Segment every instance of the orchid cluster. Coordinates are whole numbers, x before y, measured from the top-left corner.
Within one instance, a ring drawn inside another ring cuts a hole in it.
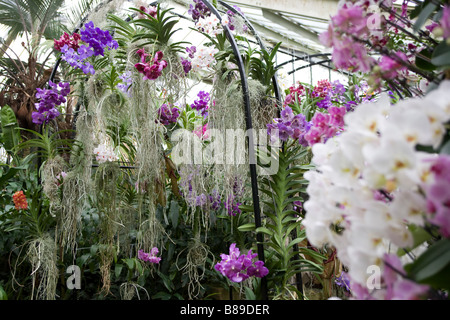
[[[67,62],[71,66],[82,70],[84,74],[94,74],[95,70],[92,64],[87,60],[93,56],[104,56],[105,49],[111,50],[118,48],[118,43],[113,39],[108,30],[103,30],[97,27],[95,27],[92,21],[85,24],[84,29],[80,29],[80,35],[74,34],[70,37],[63,35],[60,40],[54,40],[55,49],[62,52],[61,58]],[[86,44],[79,45],[78,40],[82,41]]]
[[[28,203],[25,195],[22,190],[21,190],[14,193],[12,199],[13,197],[13,201],[16,210],[24,210],[28,209]]]
[[[325,79],[323,80],[319,80],[314,88],[314,95],[317,97],[321,97],[323,98],[327,96],[329,92],[333,89],[333,87],[329,81]]]
[[[220,256],[222,260],[213,267],[224,276],[228,278],[231,282],[239,283],[253,276],[261,278],[265,276],[269,273],[269,270],[264,266],[264,262],[259,260],[255,261],[253,260],[259,255],[253,254],[250,249],[247,254],[240,254],[240,250],[236,247],[236,243],[232,243],[229,248],[229,255],[221,254]]]
[[[372,98],[372,94],[369,94],[369,87],[366,81],[362,80],[351,86],[351,89],[347,89],[338,79],[330,83],[327,79],[323,80],[319,80],[313,88],[309,88],[303,85],[299,81],[297,84],[290,87],[286,90],[286,96],[284,101],[284,105],[300,105],[303,99],[306,99],[308,95],[313,98],[320,99],[316,102],[316,106],[321,109],[327,110],[331,106],[345,106],[348,112],[359,103],[363,101],[367,101]]]
[[[231,193],[227,195],[225,200],[223,203],[228,215],[231,216],[236,216],[236,215],[241,213],[241,209],[238,207],[242,205],[242,200],[244,193],[244,185],[242,180],[238,177],[233,177],[235,178],[231,179],[230,184],[232,184]]]
[[[78,33],[74,33],[71,35],[67,34],[69,33],[64,32],[62,36],[61,36],[59,40],[54,39],[54,46],[55,50],[60,51],[64,45],[66,45],[76,51],[79,47],[79,42],[81,38],[81,37]]]
[[[312,245],[319,247],[326,244],[333,246],[337,249],[339,259],[349,268],[349,275],[354,295],[359,298],[368,294],[366,283],[370,274],[366,271],[369,266],[377,266],[386,269],[386,254],[397,248],[411,248],[414,239],[407,225],[423,226],[431,224],[439,228],[444,236],[449,236],[448,191],[448,156],[432,154],[417,150],[418,145],[439,148],[445,133],[445,123],[450,120],[450,108],[449,101],[450,81],[443,81],[439,87],[422,98],[411,98],[392,105],[387,94],[381,95],[378,101],[362,103],[344,116],[344,132],[322,143],[312,145],[313,161],[318,170],[306,172],[304,176],[309,182],[307,190],[310,199],[303,204],[306,214],[303,224],[308,238]],[[385,272],[384,276],[388,289],[384,287],[374,293],[376,298],[402,298],[408,289],[416,298],[424,291],[422,286],[412,283],[404,283],[404,277],[391,278]],[[391,287],[399,290],[389,291]]]
[[[160,51],[157,51],[151,61],[147,62],[147,57],[152,55],[145,53],[145,49],[139,49],[137,52],[140,58],[140,62],[135,64],[135,67],[138,72],[144,74],[143,80],[156,80],[162,74],[162,70],[166,68],[168,64],[166,60],[162,60],[164,54]]]
[[[158,118],[157,120],[155,120],[156,123],[160,123],[163,125],[170,125],[177,122],[177,120],[179,116],[179,109],[176,107],[171,107],[170,104],[164,104],[157,110]]]
[[[200,17],[196,23],[196,27],[199,31],[203,32],[212,36],[217,36],[217,35],[222,33],[223,31],[222,24],[221,26],[221,21],[214,15],[209,15],[211,16],[204,17]]]
[[[223,32],[223,26],[227,26],[231,31],[236,31],[234,30],[246,32],[248,28],[244,23],[242,26],[238,24],[233,11],[229,10],[219,18],[212,14],[207,6],[203,4],[201,0],[194,0],[195,6],[191,4],[188,12],[192,17],[198,30],[205,33],[213,36],[217,36]],[[232,6],[238,11],[242,13],[241,9],[237,5]],[[236,30],[241,29],[243,30]]]
[[[206,140],[209,139],[210,135],[209,127],[208,123],[207,123],[203,125],[194,130],[193,129],[193,133],[197,136],[202,140]]]
[[[188,165],[188,166],[179,168],[180,181],[179,184],[181,191],[183,197],[189,206],[193,207],[197,207],[204,210],[210,210],[217,211],[220,207],[221,201],[221,197],[217,190],[212,190],[210,194],[208,193],[198,191],[193,185],[195,185],[195,181],[200,174],[200,169],[198,166]]]
[[[65,171],[61,171],[58,175],[55,176],[55,182],[57,186],[63,185],[62,184],[64,180],[67,176],[67,173]]]
[[[301,145],[307,146],[307,142],[305,139],[305,134],[309,131],[311,124],[308,122],[303,114],[294,115],[291,107],[285,106],[281,112],[281,118],[275,118],[272,123],[267,124],[267,132],[270,137],[271,142],[275,142],[278,138],[282,141],[286,141],[291,138],[291,139],[298,140]]]
[[[312,146],[317,143],[324,143],[329,139],[339,134],[343,131],[344,119],[345,114],[353,109],[358,103],[369,101],[373,97],[367,93],[368,89],[367,83],[363,81],[358,85],[354,85],[351,92],[346,89],[344,85],[337,80],[331,83],[327,80],[321,80],[313,87],[307,87],[298,82],[287,90],[280,118],[275,118],[272,123],[267,124],[268,133],[271,137],[271,141],[275,142],[278,137],[282,142],[290,139],[297,140],[304,147]],[[307,96],[320,100],[314,100],[317,108],[325,110],[322,112],[315,112],[310,121],[307,121],[305,116],[302,113],[294,114],[294,109],[297,113],[306,107],[301,108],[300,105],[311,103]],[[349,100],[350,97],[355,100]]]
[[[441,154],[438,158],[431,161],[431,166],[430,170],[432,175],[432,181],[424,187],[424,191],[426,199],[427,213],[428,213],[427,220],[434,225],[439,226],[439,230],[442,235],[447,238],[450,238],[450,193],[447,191],[450,190],[450,156]]]
[[[223,26],[228,26],[228,28],[232,31],[236,31],[240,32],[245,33],[248,29],[247,25],[244,24],[243,23],[241,27],[237,22],[234,11],[228,10],[225,15],[224,14],[221,18],[221,22]],[[243,14],[242,10],[236,5],[232,5],[239,13]]]
[[[117,88],[122,92],[126,94],[129,97],[131,97],[131,91],[129,90],[131,86],[133,81],[132,79],[132,75],[131,71],[126,71],[126,72],[120,75],[119,78],[121,81],[121,82],[117,84]]]
[[[304,134],[304,139],[310,147],[317,143],[325,143],[329,139],[337,135],[343,131],[344,121],[344,117],[346,113],[346,108],[342,107],[331,106],[327,109],[328,113],[316,112],[312,118],[310,124],[309,130]]]
[[[180,57],[182,66],[185,73],[186,74],[190,73],[189,72],[192,68],[192,64],[190,60],[182,57]],[[192,46],[190,47],[186,47],[186,52],[187,52],[190,59],[193,59],[196,51],[196,46]]]
[[[189,51],[187,50],[189,54],[192,71],[197,73],[203,71],[210,68],[214,65],[215,61],[215,55],[220,51],[213,46],[208,47],[203,45],[199,47],[192,50],[192,46]]]
[[[337,68],[348,69],[353,71],[370,72],[369,80],[374,88],[380,88],[381,80],[385,80],[392,86],[392,80],[418,80],[416,73],[423,76],[420,68],[416,68],[418,57],[427,56],[426,50],[430,47],[424,42],[437,44],[440,36],[449,40],[450,33],[448,20],[450,16],[450,5],[444,5],[440,13],[436,17],[442,15],[438,22],[433,22],[425,27],[428,31],[423,33],[426,41],[419,44],[416,36],[410,32],[414,23],[408,17],[408,0],[403,1],[400,12],[395,8],[393,0],[372,0],[370,1],[340,1],[337,14],[332,17],[327,30],[318,36],[322,44],[332,48],[332,60]],[[407,37],[397,44],[391,35],[399,34],[401,31]],[[379,57],[374,56],[370,51],[376,51]],[[432,30],[435,40],[429,34]]]
[[[117,160],[118,158],[111,147],[109,147],[103,144],[101,144],[93,150],[94,153],[96,157],[97,162],[99,163],[112,162]]]
[[[205,18],[211,15],[211,12],[209,8],[200,0],[194,0],[192,1],[196,4],[190,4],[190,8],[189,8],[188,12],[192,17],[192,19],[196,22],[201,18]]]
[[[208,92],[203,91],[199,91],[197,95],[198,99],[193,102],[190,107],[198,112],[201,116],[206,117],[207,117],[208,113],[208,105],[210,101],[210,96]]]
[[[214,189],[209,193],[200,191],[194,187],[195,181],[200,175],[199,167],[191,166],[179,168],[180,180],[179,185],[181,189],[181,193],[186,202],[192,207],[197,207],[203,210],[210,210],[215,211],[219,210],[222,204],[229,216],[235,216],[241,213],[241,209],[239,207],[242,203],[242,199],[244,191],[244,186],[242,181],[238,178],[231,179],[231,192],[223,197],[221,195],[218,190]]]
[[[297,82],[297,86],[293,85],[289,87],[286,91],[286,96],[284,101],[284,105],[288,105],[292,104],[296,102],[299,104],[301,103],[301,97],[305,94],[306,90],[304,86],[299,82]]]
[[[145,13],[156,19],[157,17],[157,7],[155,6],[151,6],[147,7],[143,6],[140,6],[139,10],[140,10]],[[146,14],[138,13],[138,18],[142,19],[143,18],[147,18],[148,16],[144,15]]]
[[[61,83],[56,84],[49,80],[49,89],[45,89],[37,88],[36,98],[39,99],[39,103],[36,103],[35,106],[37,111],[32,113],[32,119],[33,123],[38,124],[48,123],[49,121],[54,119],[60,115],[60,113],[56,107],[66,102],[66,97],[70,92],[70,83]]]
[[[368,53],[368,51],[364,44],[355,40],[357,38],[367,40],[371,35],[371,29],[368,28],[368,15],[362,6],[350,3],[345,3],[338,11],[337,15],[333,16],[329,25],[328,30],[320,34],[319,38],[322,44],[333,49],[332,55],[334,64],[339,68],[346,69],[352,68],[355,71],[369,72],[374,59]]]
[[[83,29],[80,30],[81,40],[88,44],[88,48],[93,51],[93,55],[98,56],[104,56],[105,49],[108,48],[108,50],[117,49],[119,44],[113,38],[110,34],[108,30],[103,30],[97,27],[96,28],[91,20],[90,22],[86,23]]]
[[[383,16],[379,12],[373,12],[369,11],[369,6],[376,6],[378,9],[381,4],[391,7],[393,1],[379,0],[373,1],[361,1],[354,3],[346,1],[342,2],[340,7],[336,15],[332,17],[327,31],[323,32],[319,37],[321,43],[328,47],[333,47],[332,57],[336,67],[344,69],[351,69],[354,71],[368,72],[376,61],[369,53],[367,48],[365,42],[370,40],[375,44],[385,45],[386,40],[380,39],[380,33],[381,23]]]
[[[324,109],[328,109],[330,106],[338,104],[339,105],[346,100],[344,96],[346,90],[343,84],[337,80],[331,83],[327,80],[320,80],[314,88],[314,91],[312,92],[313,96],[324,98],[316,103],[318,107]]]
[[[316,103],[319,108],[326,109],[333,105],[338,105],[342,104],[346,100],[344,95],[346,91],[344,85],[337,80],[331,83],[327,80],[320,80],[314,88],[313,92],[313,96],[324,98]]]
[[[157,247],[153,247],[150,252],[151,253],[147,253],[142,250],[139,250],[138,253],[138,259],[142,260],[142,261],[151,263],[155,264],[159,264],[162,258],[157,256],[159,252],[159,250]]]

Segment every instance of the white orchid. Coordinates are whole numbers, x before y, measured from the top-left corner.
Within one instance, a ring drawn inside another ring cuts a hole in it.
[[[369,266],[383,266],[383,259],[388,252],[395,252],[399,248],[407,248],[412,246],[413,240],[409,225],[423,226],[427,218],[427,199],[424,190],[434,182],[431,168],[437,155],[416,150],[418,145],[439,147],[445,133],[445,123],[450,120],[450,81],[443,81],[439,87],[423,98],[410,98],[392,106],[387,95],[382,95],[377,102],[368,102],[361,104],[345,115],[345,129],[343,133],[330,139],[325,143],[317,143],[312,147],[313,156],[312,161],[318,170],[307,172],[304,177],[310,182],[307,188],[309,198],[304,204],[306,214],[303,221],[309,241],[315,246],[330,245],[336,248],[340,259],[349,269],[349,277],[361,286],[365,286],[369,276],[367,270]]]

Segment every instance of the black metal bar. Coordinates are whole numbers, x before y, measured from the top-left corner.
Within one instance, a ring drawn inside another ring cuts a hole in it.
[[[242,18],[253,33],[259,45],[262,49],[267,50],[264,44],[256,30],[251,23],[247,18],[247,17],[233,7],[222,1],[218,1],[221,5],[230,10],[235,14],[237,14]],[[275,74],[272,79],[274,90],[275,97],[279,104],[282,105],[280,91],[277,79],[276,74]],[[296,275],[296,286],[298,291],[303,295],[303,284],[302,277],[301,273]],[[293,62],[297,60],[305,59],[305,57],[296,57],[290,61],[288,61],[277,66],[277,68],[281,67],[289,62]],[[314,57],[323,56],[327,56],[330,54],[317,54],[313,55],[308,55],[309,59],[314,56]],[[294,251],[298,251],[298,246],[296,243],[293,247]],[[293,260],[299,260],[299,256],[298,254],[291,259]],[[297,237],[295,230],[293,232],[293,237]],[[278,108],[277,112],[280,117],[280,108]],[[284,151],[285,145],[283,141],[282,148]]]
[[[327,63],[332,61],[331,59],[327,59],[327,60],[318,61],[314,62],[311,62],[308,64],[307,65],[296,68],[295,69],[288,72],[289,75],[295,72],[305,68],[309,68],[315,65],[320,65],[324,67],[328,67],[326,65],[322,65],[323,63]]]
[[[137,169],[140,167],[133,166],[129,166],[119,165],[119,168],[122,169]],[[95,168],[99,167],[99,164],[93,164],[91,165],[94,169]]]
[[[307,60],[307,58],[309,62],[310,58],[312,58],[332,55],[329,53],[315,54],[300,56],[296,56],[295,54],[287,53],[286,51],[286,54],[288,54],[295,58],[292,59],[287,61],[286,61],[278,65],[277,66],[277,67],[281,67],[289,63],[300,60]]]
[[[236,41],[229,28],[225,24],[224,28],[227,38],[230,43],[238,63],[239,71],[240,75],[244,101],[244,109],[246,117],[246,127],[248,131],[252,132],[253,128],[252,124],[250,104],[248,83],[246,74],[244,68],[242,57],[238,48]],[[259,199],[256,165],[255,145],[253,138],[253,134],[248,134],[247,137],[248,141],[249,161],[251,181],[253,202],[255,218],[255,224],[257,228],[261,226],[261,213]],[[263,241],[264,241],[262,233],[257,233],[257,244],[258,258],[265,263]],[[261,293],[263,301],[268,299],[267,290],[267,281],[264,276],[261,280]],[[221,19],[220,14],[216,8],[207,0],[201,0],[220,21]]]

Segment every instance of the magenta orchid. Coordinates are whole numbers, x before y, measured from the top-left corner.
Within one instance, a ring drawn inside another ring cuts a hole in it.
[[[162,258],[161,257],[157,257],[158,252],[159,254],[159,250],[157,247],[153,247],[150,252],[151,253],[147,253],[142,250],[139,250],[138,253],[138,259],[143,260],[141,261],[148,262],[154,264],[159,264]]]
[[[232,243],[229,248],[229,255],[224,254],[220,254],[222,261],[216,264],[214,268],[229,279],[230,281],[238,283],[243,281],[253,276],[261,278],[265,276],[269,273],[269,270],[264,266],[264,262],[259,260],[255,261],[254,260],[257,256],[257,254],[253,254],[251,249],[247,254],[240,254],[240,250],[236,247],[236,243]]]
[[[160,51],[156,52],[153,58],[150,62],[146,62],[147,58],[152,55],[145,53],[145,49],[139,49],[137,52],[140,58],[140,62],[135,64],[135,67],[138,72],[144,74],[143,80],[155,80],[162,75],[162,72],[168,65],[167,61],[162,60],[164,54]]]

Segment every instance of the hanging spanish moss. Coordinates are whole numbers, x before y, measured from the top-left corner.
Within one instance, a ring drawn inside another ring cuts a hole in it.
[[[117,12],[121,12],[125,0],[107,0],[101,2],[85,17],[84,21],[93,21],[94,25],[99,27],[103,29],[108,26],[106,17],[110,13]]]
[[[250,103],[251,109],[252,127],[257,130],[265,130],[267,129],[266,125],[272,121],[273,119],[277,117],[277,112],[276,99],[267,95],[267,89],[260,81],[252,79],[248,79],[248,86]]]
[[[32,272],[31,272],[33,287],[31,299],[42,300],[52,300],[56,299],[56,291],[58,279],[57,252],[57,248],[55,240],[50,235],[46,234],[41,237],[36,238],[29,243],[26,255],[32,267]]]
[[[200,240],[200,234],[197,234],[189,243],[187,248],[185,250],[187,251],[186,256],[186,262],[183,267],[179,268],[184,274],[188,276],[189,280],[188,287],[188,295],[190,299],[196,299],[200,295],[203,288],[201,282],[204,278],[207,266],[208,260],[208,256],[211,254],[213,261],[210,266],[214,265],[214,255],[210,251],[208,246]]]
[[[53,158],[49,158],[43,165],[41,175],[42,179],[43,191],[48,198],[50,202],[50,213],[54,216],[60,213],[61,207],[61,197],[59,192],[61,183],[62,183],[64,178],[65,172],[67,166],[64,159],[58,155]]]
[[[142,299],[140,294],[139,293],[140,289],[141,290],[145,293],[145,298],[150,301],[150,296],[148,292],[145,288],[138,284],[134,282],[128,281],[129,282],[125,282],[120,285],[120,294],[121,300],[131,300],[136,297],[138,301]]]
[[[111,282],[110,275],[111,265],[117,252],[118,248],[115,244],[115,237],[117,233],[118,223],[118,215],[119,213],[116,190],[116,185],[119,179],[120,169],[119,165],[115,162],[111,162],[107,161],[99,165],[95,173],[94,179],[95,181],[96,201],[100,219],[99,228],[100,245],[99,250],[101,263],[100,267],[100,271],[102,278],[102,293],[109,294]]]
[[[161,171],[164,167],[164,160],[162,146],[161,135],[164,130],[155,120],[157,117],[157,109],[164,103],[164,99],[162,91],[156,87],[155,83],[148,80],[142,80],[141,74],[134,77],[132,98],[130,100],[130,105],[132,109],[131,114],[131,120],[133,131],[135,135],[136,145],[136,164],[138,167],[137,172],[138,182],[151,182]]]
[[[204,231],[206,237],[210,222],[209,219],[209,196],[211,188],[205,183],[207,182],[203,173],[204,168],[202,165],[184,164],[179,166],[178,172],[180,177],[179,184],[185,201],[188,207],[188,222],[194,227],[195,223],[200,223],[201,229],[197,228],[198,232]],[[196,211],[199,210],[203,213],[197,216],[200,220],[196,222]]]
[[[247,132],[246,128],[244,108],[244,100],[236,100],[237,97],[242,97],[242,90],[236,81],[223,80],[221,76],[217,76],[213,86],[213,99],[217,101],[208,116],[210,128],[224,136],[224,143],[222,144],[224,153],[223,164],[217,163],[210,169],[211,171],[210,175],[213,180],[212,184],[221,186],[220,193],[221,199],[232,199],[234,191],[234,182],[236,178],[241,179],[244,186],[248,183],[248,163],[249,165],[246,137]],[[246,194],[241,195],[246,197]]]
[[[162,248],[163,242],[163,236],[168,236],[165,231],[164,227],[156,216],[156,206],[151,203],[144,207],[141,216],[142,221],[139,227],[136,252],[141,248],[144,252],[148,252],[154,247]]]
[[[93,118],[83,107],[77,119],[77,132],[70,162],[72,166],[72,170],[67,173],[62,186],[61,214],[59,218],[57,227],[61,245],[75,254],[75,250],[77,243],[77,236],[79,232],[79,225],[81,221],[81,216],[83,208],[87,205],[88,195],[90,194],[91,186],[92,156],[94,148],[93,132],[94,128]]]

